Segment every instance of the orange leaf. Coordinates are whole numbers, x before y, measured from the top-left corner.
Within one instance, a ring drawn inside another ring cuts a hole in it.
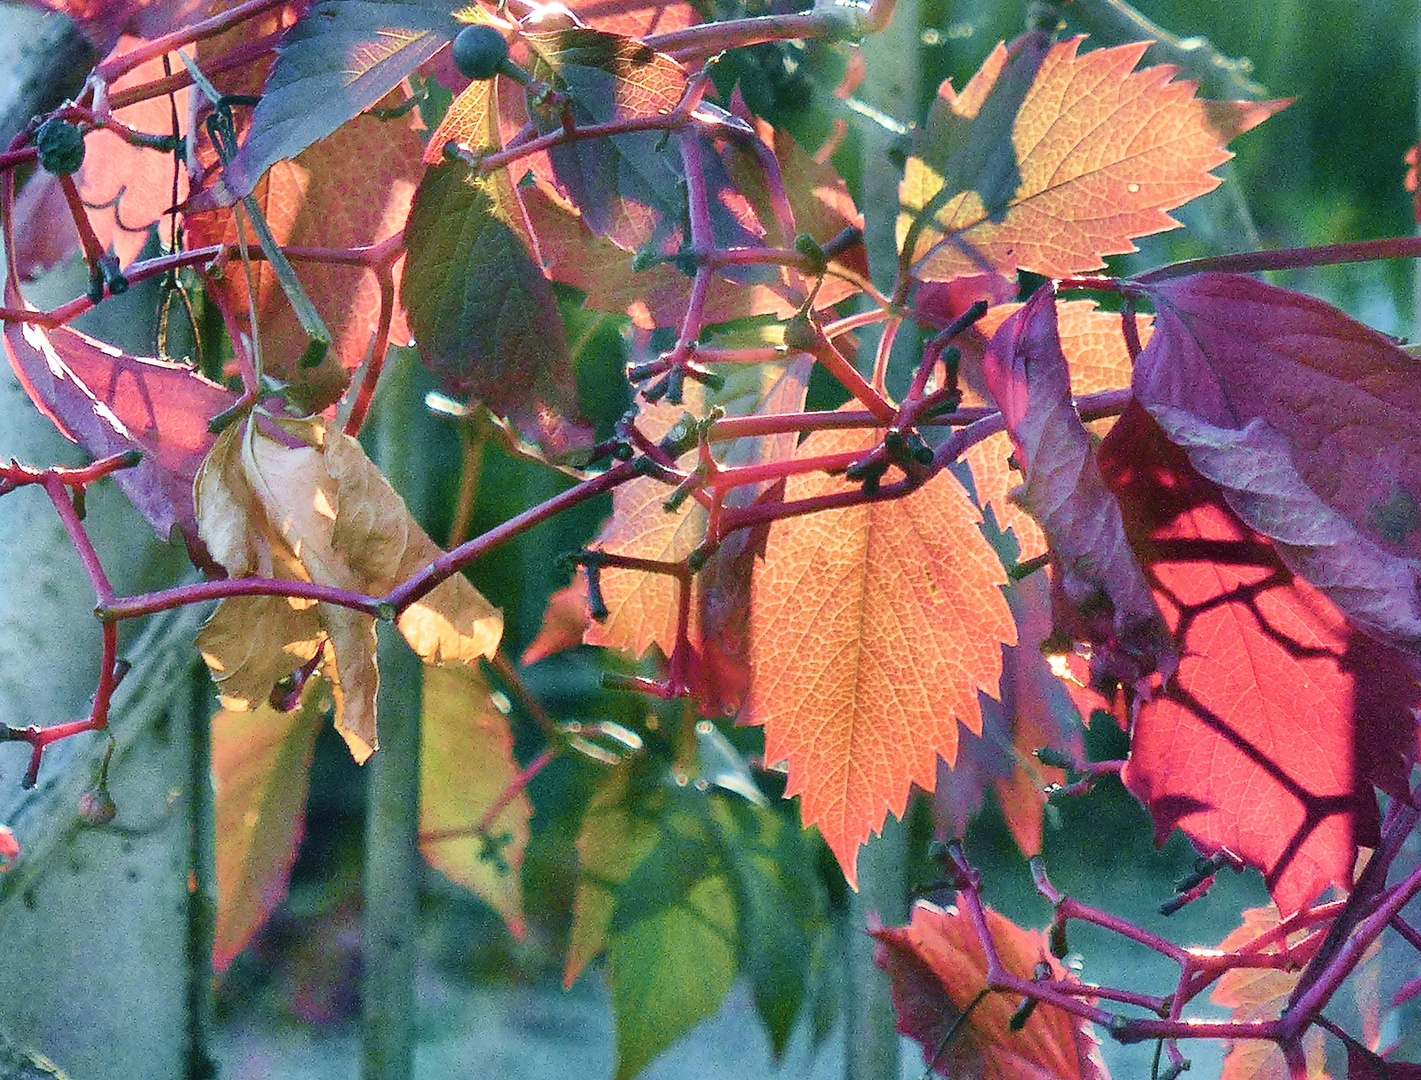
[[[1299,956],[1299,966],[1291,971],[1266,968],[1235,968],[1223,973],[1211,995],[1213,1003],[1232,1008],[1231,1019],[1237,1022],[1278,1019],[1301,975],[1301,965],[1312,953],[1306,952]],[[1229,1040],[1220,1080],[1289,1080],[1290,1073],[1282,1051],[1275,1043],[1259,1040]],[[1279,909],[1271,903],[1265,907],[1248,909],[1243,912],[1244,921],[1219,944],[1220,951],[1244,950],[1249,943],[1280,925]],[[1303,1038],[1308,1080],[1324,1080],[1327,1076],[1323,1030],[1313,1027]],[[1305,934],[1290,935],[1290,944],[1295,948],[1301,943],[1307,945]],[[1310,944],[1314,950],[1322,942],[1324,931],[1315,931]],[[1265,952],[1281,951],[1275,946],[1269,946]]]
[[[1208,172],[1232,157],[1223,144],[1285,106],[1287,102],[1211,103],[1195,98],[1193,82],[1171,82],[1178,69],[1166,65],[1132,71],[1150,43],[1142,42],[1077,54],[1081,37],[1054,44],[1043,60],[1010,125],[1015,192],[942,191],[953,160],[928,153],[910,158],[901,189],[900,243],[917,213],[934,208],[913,252],[916,275],[925,280],[945,280],[994,268],[1009,275],[1019,268],[1058,278],[1104,266],[1103,256],[1136,250],[1130,240],[1178,226],[1166,212],[1212,190],[1220,181]],[[961,125],[964,118],[1003,123],[990,107],[998,75],[1007,68],[1005,47],[1000,47],[959,97],[945,84],[935,116],[943,125]],[[1010,79],[1003,79],[1004,93],[1011,93]]]
[[[423,665],[420,771],[420,850],[430,865],[454,881],[470,889],[497,910],[517,939],[523,936],[521,869],[528,841],[532,807],[525,789],[509,800],[480,834],[472,828],[504,793],[520,771],[513,757],[513,739],[506,712],[507,702],[496,700],[477,666],[439,666]]]
[[[222,708],[213,718],[211,728],[215,815],[217,903],[213,964],[218,971],[225,969],[270,915],[283,896],[302,835],[309,767],[327,698],[317,679],[307,684],[300,707],[285,713],[265,703],[250,712]]]
[[[907,927],[870,929],[876,940],[875,963],[890,975],[898,1030],[923,1044],[925,1061],[945,1077],[989,1077],[993,1080],[1105,1080],[1106,1073],[1097,1053],[1097,1043],[1087,1023],[1048,1005],[1039,1005],[1019,1032],[1009,1031],[1009,1021],[1020,1000],[1003,994],[987,994],[976,1005],[948,1039],[947,1034],[986,986],[986,957],[973,923],[955,907],[945,909],[919,901]],[[1054,979],[1066,978],[1060,965],[1049,957],[1042,933],[1021,928],[989,907],[984,914],[992,942],[1007,972],[1029,980],[1038,962],[1049,961]]]
[[[420,136],[405,122],[384,122],[368,113],[344,124],[336,133],[304,150],[296,159],[276,163],[253,191],[279,244],[336,249],[374,244],[397,233],[406,223],[420,170]],[[300,260],[296,265],[297,274],[334,338],[324,363],[311,370],[298,364],[308,339],[274,274],[264,261],[253,265],[264,370],[275,377],[298,384],[303,406],[316,411],[336,400],[348,382],[349,374],[365,360],[381,313],[381,296],[377,275],[362,267]],[[236,225],[231,207],[184,217],[190,246],[237,241]],[[250,326],[245,276],[239,259],[229,260],[222,276],[208,285],[223,306],[237,312],[243,328]],[[396,304],[390,340],[407,343],[410,335],[400,307]],[[257,241],[249,226],[246,241],[255,249]],[[399,274],[393,276],[398,297]]]
[[[766,760],[789,763],[787,795],[801,794],[803,821],[818,826],[852,884],[858,847],[883,824],[887,811],[902,815],[911,784],[933,789],[938,755],[951,762],[957,757],[957,719],[976,732],[983,726],[977,692],[996,695],[1001,672],[1001,643],[1015,643],[1015,626],[1001,590],[1005,572],[979,530],[980,515],[956,478],[944,471],[908,498],[786,519],[771,527],[765,559],[754,583],[751,613],[751,721],[766,725]],[[846,431],[816,433],[799,446],[797,459],[872,447],[877,435]],[[815,473],[790,478],[785,497],[788,502],[855,488],[841,478]]]

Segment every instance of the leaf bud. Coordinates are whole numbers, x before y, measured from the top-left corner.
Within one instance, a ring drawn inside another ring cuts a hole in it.
[[[452,58],[456,67],[465,77],[475,80],[488,80],[497,75],[508,58],[508,45],[502,34],[492,26],[484,24],[466,25],[455,38],[452,47]]]
[[[121,271],[115,258],[111,256],[104,256],[99,259],[98,264],[106,287],[110,295],[119,296],[128,290],[129,283],[125,275]]]
[[[678,366],[672,368],[668,373],[666,399],[670,405],[681,405],[684,397],[684,385],[686,373],[684,367]]]
[[[34,142],[38,151],[39,165],[53,175],[69,175],[78,170],[83,163],[85,152],[84,137],[77,127],[60,118],[51,118],[40,125],[34,135]]]
[[[110,824],[116,818],[117,808],[106,785],[100,785],[84,793],[79,797],[78,806],[79,815],[88,825],[103,826]]]
[[[804,314],[800,313],[791,318],[785,325],[784,334],[785,345],[791,350],[798,352],[805,352],[813,350],[819,342],[819,334],[809,318]]]
[[[1010,1031],[1015,1032],[1021,1031],[1029,1020],[1035,1009],[1037,1002],[1035,998],[1028,997],[1023,999],[1017,1008],[1010,1017],[1008,1026]]]
[[[1033,754],[1045,766],[1068,770],[1074,770],[1075,762],[1071,755],[1052,747],[1044,746],[1036,749]]]
[[[1065,958],[1069,951],[1065,921],[1059,918],[1052,921],[1049,933],[1049,945],[1052,955],[1059,959]]]
[[[588,608],[591,618],[600,623],[605,622],[610,614],[601,589],[600,575],[601,565],[594,562],[588,562],[584,568],[588,593]]]
[[[1172,1063],[1159,1074],[1159,1080],[1177,1080],[1181,1073],[1190,1070],[1192,1062],[1188,1059],[1181,1059],[1180,1061]]]
[[[798,234],[793,243],[794,249],[809,261],[813,270],[822,273],[827,263],[824,250],[809,234]]]

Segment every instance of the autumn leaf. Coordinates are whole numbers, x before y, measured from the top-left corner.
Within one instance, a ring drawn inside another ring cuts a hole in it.
[[[584,634],[592,623],[585,575],[578,573],[568,585],[556,591],[548,598],[539,632],[525,649],[519,659],[520,666],[526,667],[547,657],[582,644]]]
[[[1020,1000],[998,993],[976,999],[987,983],[986,955],[971,920],[957,907],[942,908],[920,901],[914,905],[909,926],[892,928],[872,927],[875,963],[890,976],[898,1031],[922,1044],[925,1062],[943,1077],[998,1077],[1010,1080],[1050,1077],[1054,1080],[1106,1080],[1107,1075],[1088,1024],[1048,1005],[1038,1005],[1021,1031],[1009,1031],[1009,1021]],[[1048,962],[1055,980],[1065,978],[1065,971],[1049,956],[1043,934],[1019,927],[988,907],[985,924],[1005,971],[1022,979],[1032,979],[1037,963]]]
[[[1224,971],[1210,997],[1213,1002],[1231,1009],[1231,1019],[1238,1022],[1278,1019],[1299,979],[1302,966],[1322,942],[1325,931],[1303,932],[1289,936],[1289,941],[1266,946],[1264,952],[1279,953],[1285,946],[1298,955],[1298,965],[1292,970],[1239,967]],[[1290,1073],[1282,1051],[1276,1043],[1259,1040],[1229,1040],[1220,1080],[1290,1080]],[[1276,905],[1244,910],[1242,923],[1218,945],[1221,952],[1254,951],[1249,945],[1281,924]],[[1309,1080],[1323,1080],[1327,1075],[1323,1030],[1314,1027],[1302,1038]]]
[[[1178,825],[1205,854],[1227,849],[1262,871],[1273,899],[1286,914],[1297,910],[1330,884],[1349,887],[1358,844],[1374,845],[1379,821],[1373,783],[1403,799],[1417,752],[1415,714],[1421,695],[1415,659],[1357,633],[1320,591],[1288,571],[1267,539],[1252,531],[1232,513],[1217,486],[1197,473],[1142,409],[1131,407],[1099,448],[1100,469],[1123,506],[1127,525],[1181,656],[1177,673],[1153,699],[1142,704],[1135,720],[1130,757],[1121,779],[1152,813],[1159,842]]]
[[[286,892],[289,875],[301,841],[310,762],[328,698],[320,679],[308,681],[298,706],[286,712],[264,702],[248,712],[222,708],[211,721],[217,903],[213,956],[214,969],[223,972],[268,918]]]
[[[1142,42],[1078,54],[1081,37],[1054,44],[1041,60],[1024,95],[1019,83],[1037,61],[1030,40],[1011,61],[1001,45],[959,96],[945,83],[923,138],[928,147],[910,158],[901,188],[900,245],[918,218],[924,222],[911,253],[915,275],[925,280],[946,280],[992,268],[1009,276],[1019,268],[1058,278],[1104,266],[1104,256],[1136,250],[1130,240],[1177,226],[1166,212],[1213,189],[1220,181],[1208,172],[1230,158],[1223,144],[1281,109],[1287,102],[1213,103],[1195,99],[1193,83],[1170,81],[1178,70],[1164,65],[1132,71],[1150,43]],[[1010,130],[1012,155],[1005,157],[995,136]],[[974,137],[977,125],[987,129],[987,137]]]
[[[108,53],[125,33],[151,40],[193,20],[207,6],[208,0],[28,0],[31,6],[61,13],[74,21],[99,54]]]
[[[1058,334],[1069,374],[1073,397],[1129,387],[1133,365],[1121,332],[1120,314],[1099,310],[1093,300],[1058,300],[1056,304]],[[976,500],[985,509],[990,506],[999,528],[1012,530],[1019,546],[1018,558],[1023,561],[1045,552],[1047,541],[1034,520],[1008,494],[1021,483],[1021,471],[1010,467],[1011,438],[1003,432],[976,443],[963,455],[972,472]],[[978,322],[955,342],[961,350],[960,382],[965,406],[985,405],[991,400],[982,367],[985,347],[1001,324],[1023,305],[1014,303],[995,303]],[[1136,315],[1137,329],[1141,339],[1147,341],[1152,328],[1149,315]],[[1103,437],[1113,420],[1087,423],[1087,430]],[[971,278],[943,284],[927,283],[918,290],[950,290]],[[962,314],[968,304],[961,304],[954,307],[953,314]],[[1001,293],[992,291],[985,296],[995,299]]]
[[[645,476],[618,487],[613,494],[613,513],[592,546],[610,553],[672,563],[682,562],[704,537],[709,517],[700,503],[690,498],[670,513],[664,508],[671,489],[659,481]],[[730,416],[793,413],[802,407],[808,379],[807,359],[801,353],[787,365],[738,365],[727,368],[725,388],[713,394],[688,386],[685,405],[674,406],[664,401],[642,407],[637,420],[638,429],[650,440],[659,441],[685,416],[693,418],[716,404]],[[587,643],[619,648],[639,657],[654,643],[669,657],[674,648],[679,595],[678,583],[667,575],[605,567],[599,577],[609,617],[588,629]],[[723,463],[733,466],[780,460],[794,453],[794,435],[739,439],[719,454]],[[729,496],[729,505],[747,505],[756,492],[743,489]],[[702,642],[700,621],[692,628],[694,646]],[[682,465],[690,465],[693,452],[683,456]],[[738,549],[742,542],[733,539],[729,546]]]
[[[550,171],[534,170],[579,208],[583,220],[597,236],[605,235],[625,250],[636,251],[653,238],[659,215],[674,214],[685,201],[678,182],[681,162],[674,146],[666,146],[661,132],[649,131],[558,144],[549,151]],[[534,60],[532,74],[566,92],[575,122],[581,127],[669,113],[680,102],[688,77],[680,64],[639,41],[596,30],[576,27],[523,35]],[[531,109],[542,131],[558,130],[562,125],[562,108]]]
[[[979,530],[980,515],[955,477],[945,470],[908,497],[785,519],[770,529],[764,565],[755,573],[750,620],[751,686],[747,718],[765,726],[767,762],[788,761],[787,796],[800,795],[803,822],[818,827],[852,884],[858,847],[882,826],[887,811],[902,815],[912,783],[932,790],[939,756],[952,763],[958,754],[957,722],[979,732],[982,723],[977,691],[996,695],[1001,673],[1000,643],[1014,643],[1016,633],[1001,588],[1006,579],[999,561]],[[813,434],[798,447],[796,459],[872,448],[876,432],[830,431]],[[857,489],[840,477],[812,473],[793,476],[786,486],[786,502]]]
[[[1292,522],[1281,522],[1278,500],[1233,494],[1230,505],[1254,528],[1287,543],[1278,549],[1287,564],[1325,590],[1362,626],[1386,641],[1418,650],[1417,619],[1421,614],[1421,585],[1399,560],[1421,558],[1421,364],[1390,340],[1318,300],[1237,275],[1209,273],[1142,286],[1156,309],[1155,332],[1139,358],[1134,379],[1135,396],[1154,412],[1169,406],[1216,428],[1241,430],[1256,419],[1283,437],[1297,497],[1311,496],[1314,508],[1295,501]],[[1387,601],[1348,595],[1358,575],[1387,575]],[[1348,558],[1360,558],[1367,549],[1367,568],[1342,566]]]
[[[1127,539],[1119,507],[1100,474],[1089,437],[1074,408],[1069,373],[1058,334],[1054,290],[1045,287],[999,328],[984,356],[984,374],[991,393],[1003,415],[1026,480],[1012,497],[1043,527],[1057,571],[1053,578],[1056,637],[1073,642],[1089,642],[1094,648],[1091,681],[1099,686],[1137,686],[1157,671],[1167,680],[1178,660],[1168,632]]]
[[[955,835],[962,836],[982,804],[985,789],[991,788],[1013,839],[1025,856],[1039,854],[1042,849],[1042,822],[1047,784],[1064,782],[1064,771],[1039,764],[1034,751],[1045,746],[1080,757],[1084,754],[1077,710],[1040,651],[1051,630],[1049,583],[1043,574],[1032,574],[1006,591],[1017,627],[1017,645],[1003,645],[1001,700],[979,693],[983,722],[981,735],[969,731],[959,732],[959,755],[952,768],[940,760],[933,806]]]
[[[295,157],[380,101],[449,41],[457,27],[446,4],[433,0],[326,0],[311,5],[284,36],[239,150],[215,184],[193,199],[190,212],[228,205],[254,190],[259,179],[277,162]],[[366,159],[345,149],[343,157],[327,156],[327,162],[350,160],[364,170]],[[418,148],[402,148],[402,160],[411,161],[420,156]],[[361,194],[350,192],[348,204],[354,208],[363,202]],[[347,244],[332,242],[323,246],[339,247]]]
[[[702,21],[694,5],[684,0],[572,0],[565,5],[586,24],[598,30],[631,38],[641,38],[686,28]]]
[[[526,791],[520,791],[478,832],[473,831],[520,772],[512,754],[512,734],[506,712],[497,706],[477,665],[440,667],[428,664],[423,667],[420,767],[420,849],[427,861],[444,875],[474,892],[501,914],[515,937],[523,937],[521,868],[529,837],[532,807]]]
[[[214,555],[234,577],[260,573],[294,581],[310,581],[367,595],[382,595],[442,554],[410,516],[401,500],[353,439],[314,420],[282,424],[295,447],[262,432],[255,418],[224,431],[196,482],[199,530],[215,547]],[[266,700],[275,681],[326,650],[320,663],[335,700],[335,724],[360,762],[376,747],[375,703],[377,688],[374,618],[341,606],[265,597],[231,597],[222,602],[197,639],[227,708],[246,711]],[[399,614],[398,626],[413,649],[429,663],[468,662],[493,654],[502,632],[502,616],[460,575],[453,576]]]
[[[107,128],[96,128],[85,136],[85,161],[75,178],[101,246],[112,247],[123,267],[135,260],[148,238],[149,229],[164,213],[187,197],[187,171],[173,154],[131,145]],[[187,116],[190,88],[175,90],[171,100],[166,95],[151,98],[114,111],[115,119],[147,134],[171,134],[173,109],[179,117]],[[154,58],[138,66],[108,87],[110,96],[164,77],[162,58]],[[145,43],[141,39],[125,35],[114,49],[114,56],[122,55]]]
[[[296,159],[275,164],[255,185],[254,193],[277,243],[331,249],[371,245],[396,235],[406,222],[420,172],[421,140],[407,121],[387,122],[367,114],[342,125],[333,135],[303,151]],[[220,278],[208,282],[208,292],[249,333],[254,316],[260,337],[264,372],[292,386],[287,395],[308,411],[321,411],[340,397],[353,371],[365,361],[382,314],[382,292],[376,275],[365,267],[315,261],[299,261],[297,274],[332,335],[333,343],[322,363],[314,368],[301,365],[309,340],[274,272],[264,260],[253,265],[257,299],[250,303],[241,261],[229,262]],[[237,242],[236,216],[228,209],[196,214],[189,206],[183,220],[189,244],[196,246]],[[391,296],[392,341],[409,340],[404,315]],[[246,225],[246,241],[255,250],[256,234]]]
[[[480,398],[491,410],[509,417],[525,437],[558,458],[591,443],[591,432],[580,420],[571,358],[553,291],[539,264],[518,194],[502,169],[484,176],[459,162],[426,168],[404,233],[408,252],[401,294],[421,355],[449,393]],[[490,136],[498,130],[491,106],[485,123]]]
[[[143,455],[135,468],[117,470],[113,479],[163,540],[179,535],[192,547],[199,537],[192,499],[192,482],[213,441],[207,422],[232,404],[237,396],[185,366],[128,354],[64,326],[45,328],[33,323],[6,321],[3,329],[6,353],[22,387],[33,403],[66,436],[96,458],[138,449]],[[4,289],[7,306],[24,309],[13,264]]]

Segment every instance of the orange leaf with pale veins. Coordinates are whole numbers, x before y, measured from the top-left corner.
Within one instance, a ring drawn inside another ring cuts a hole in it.
[[[909,926],[890,928],[870,927],[876,941],[874,962],[890,976],[898,1031],[921,1043],[928,1066],[942,1076],[1004,1080],[1108,1080],[1090,1024],[1050,1005],[1039,1004],[1020,1031],[1010,1031],[1010,1017],[1021,999],[998,993],[976,999],[987,983],[987,958],[973,921],[957,907],[941,908],[921,901],[914,906]],[[988,907],[984,921],[1004,970],[1020,978],[1031,979],[1038,963],[1048,963],[1054,980],[1068,977],[1058,962],[1049,957],[1042,932],[1022,928]]]
[[[766,761],[789,761],[787,795],[800,795],[803,821],[817,826],[853,884],[857,849],[884,822],[887,811],[902,815],[912,783],[931,791],[935,783],[937,757],[956,760],[958,720],[977,733],[983,725],[977,692],[996,696],[1001,673],[1001,643],[1015,643],[1015,625],[1002,592],[1005,571],[978,528],[981,516],[956,478],[944,470],[910,497],[781,520],[771,528],[765,559],[755,578],[751,611],[751,720],[766,726]],[[873,447],[875,433],[826,431],[814,434],[798,448],[798,459]],[[855,489],[842,478],[813,473],[789,479],[786,502]]]
[[[1019,268],[1058,278],[1103,267],[1105,255],[1135,251],[1132,239],[1177,227],[1167,212],[1213,189],[1220,181],[1208,172],[1231,158],[1224,144],[1281,109],[1287,102],[1206,102],[1196,98],[1192,81],[1171,82],[1178,69],[1164,65],[1133,71],[1150,43],[1141,42],[1077,54],[1081,37],[1051,46],[1011,122],[1015,190],[979,192],[970,189],[942,195],[946,162],[910,157],[901,188],[900,244],[915,214],[933,206],[932,219],[920,233],[913,254],[916,275],[925,280],[947,280],[993,268],[1009,275]],[[980,115],[999,124],[1003,118],[984,108],[1001,72],[1007,69],[1005,48],[999,48],[959,96],[945,83],[936,112],[944,145],[953,141],[951,130]]]
[[[1225,972],[1211,994],[1211,1000],[1232,1010],[1231,1020],[1241,1022],[1278,1019],[1301,975],[1301,967],[1321,943],[1325,934],[1324,929],[1312,932],[1310,940],[1306,933],[1290,935],[1289,944],[1296,950],[1300,944],[1298,967],[1291,971],[1265,968],[1235,968]],[[1220,1080],[1289,1080],[1290,1072],[1282,1051],[1276,1043],[1260,1040],[1229,1040]],[[1218,947],[1222,951],[1245,951],[1249,943],[1280,926],[1280,914],[1275,904],[1245,910],[1243,923],[1228,934]],[[1314,1026],[1303,1038],[1308,1080],[1327,1080],[1326,1059],[1323,1031]],[[1261,950],[1270,953],[1280,951],[1275,945]]]
[[[335,249],[371,245],[395,235],[405,224],[421,168],[419,135],[407,122],[387,122],[367,113],[345,124],[336,133],[304,150],[297,158],[276,163],[253,191],[279,244]],[[253,263],[264,370],[282,380],[297,383],[302,405],[316,411],[336,400],[368,352],[381,314],[381,293],[377,275],[363,267],[301,259],[295,270],[334,338],[326,359],[313,370],[299,364],[308,340],[274,274],[264,261]],[[194,247],[238,240],[235,220],[231,207],[184,217],[189,244]],[[239,259],[232,259],[209,287],[221,304],[239,313],[239,326],[248,327],[246,279]],[[395,302],[390,340],[405,344],[410,336],[401,307]],[[249,225],[246,240],[254,251],[258,244]],[[394,274],[395,298],[399,295],[399,266]]]

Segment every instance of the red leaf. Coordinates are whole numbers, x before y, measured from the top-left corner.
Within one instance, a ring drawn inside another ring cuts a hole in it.
[[[206,422],[234,402],[235,395],[180,364],[130,356],[66,327],[45,329],[33,324],[6,322],[4,329],[5,346],[10,362],[31,400],[66,436],[97,458],[137,448],[144,456],[135,468],[119,470],[113,475],[123,492],[164,540],[177,528],[191,545],[198,540],[191,485],[214,439]],[[5,288],[7,306],[25,306],[11,280]]]
[[[581,644],[584,633],[592,622],[589,611],[587,583],[584,574],[577,573],[570,584],[556,591],[549,597],[540,630],[521,655],[519,664],[525,667],[549,656]]]
[[[107,53],[126,31],[149,39],[156,38],[198,17],[209,4],[209,0],[27,0],[32,6],[61,13],[72,19],[100,53]]]
[[[254,193],[278,244],[336,249],[374,244],[395,234],[405,225],[421,169],[419,136],[406,122],[385,122],[368,113],[345,124],[330,137],[310,146],[294,159],[277,163],[257,182]],[[381,292],[376,274],[362,267],[310,261],[296,263],[298,277],[332,333],[333,344],[325,360],[315,368],[303,368],[299,362],[307,346],[307,337],[270,267],[264,261],[253,263],[264,371],[296,387],[301,405],[316,412],[340,398],[352,372],[365,360],[381,314]],[[190,246],[236,242],[238,229],[232,209],[185,214],[184,222]],[[248,295],[240,260],[230,260],[221,279],[209,280],[209,292],[237,315],[238,326],[250,327]],[[408,341],[409,334],[400,306],[394,306],[391,340]],[[258,241],[248,225],[246,241],[255,249]],[[394,274],[397,296],[401,274]]]
[[[1307,903],[1329,884],[1349,887],[1358,844],[1375,844],[1378,814],[1372,784],[1406,799],[1406,780],[1417,755],[1416,713],[1421,697],[1415,661],[1354,631],[1320,592],[1287,570],[1269,541],[1250,530],[1231,512],[1217,486],[1201,477],[1142,410],[1130,409],[1099,448],[1100,468],[1119,498],[1157,600],[1181,645],[1180,669],[1159,695],[1140,707],[1124,782],[1151,810],[1160,842],[1178,825],[1205,854],[1226,848],[1263,872],[1273,898],[1286,915]]]
[[[1319,497],[1386,552],[1421,559],[1421,364],[1386,337],[1352,320],[1324,302],[1240,275],[1206,273],[1142,286],[1156,309],[1155,332],[1137,361],[1133,385],[1137,398],[1147,407],[1170,404],[1220,428],[1241,428],[1260,417],[1287,439],[1298,474]]]
[[[1099,473],[1090,440],[1072,404],[1070,376],[1058,333],[1054,291],[1044,287],[998,330],[983,359],[987,385],[1003,414],[1026,479],[1013,498],[1044,528],[1058,571],[1054,578],[1057,637],[1093,644],[1092,682],[1099,686],[1136,685],[1158,670],[1167,679],[1177,659],[1161,616],[1125,535],[1120,510]]]
[[[684,0],[571,0],[565,5],[586,24],[604,32],[637,38],[674,31],[698,24],[701,19],[694,6]]]
[[[85,161],[76,179],[82,199],[91,208],[89,216],[102,246],[112,246],[123,267],[136,258],[147,239],[149,227],[187,195],[188,172],[170,154],[131,145],[107,129],[97,129],[87,134]],[[116,111],[114,117],[142,133],[171,134],[173,107],[180,118],[188,116],[189,87],[174,92],[172,103],[166,95],[152,98]],[[109,95],[165,77],[161,57],[138,66],[110,87]],[[114,51],[117,56],[145,43],[138,38],[124,37]],[[174,199],[175,173],[177,191]]]
[[[1019,1001],[1003,994],[988,994],[977,1002],[965,1019],[957,1023],[986,985],[986,956],[972,921],[957,908],[944,909],[922,902],[915,904],[908,927],[869,929],[877,940],[874,962],[890,976],[898,1030],[923,1045],[925,1061],[943,1077],[989,1077],[995,1080],[1107,1080],[1089,1024],[1049,1005],[1039,1005],[1020,1031],[1010,1031],[1008,1022]],[[1038,962],[1049,962],[1055,980],[1067,977],[1060,965],[1050,958],[1041,932],[1024,930],[988,907],[985,921],[994,947],[1007,973],[1030,980]]]

